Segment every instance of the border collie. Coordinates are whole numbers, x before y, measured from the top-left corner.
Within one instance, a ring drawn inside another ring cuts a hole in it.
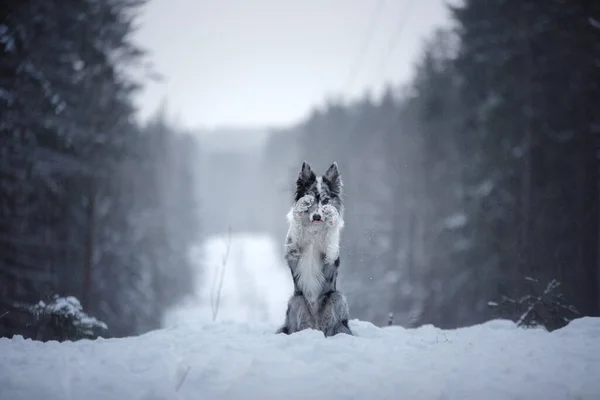
[[[287,216],[289,227],[285,243],[285,258],[290,269],[294,284],[294,293],[288,302],[284,325],[276,332],[288,334],[311,328],[321,330],[326,337],[342,333],[353,335],[348,325],[349,309],[345,296],[336,289],[336,284],[340,262],[339,253],[340,231],[344,225],[342,196],[342,183],[337,164],[333,163],[323,176],[316,176],[309,164],[305,161],[296,182],[295,202]]]

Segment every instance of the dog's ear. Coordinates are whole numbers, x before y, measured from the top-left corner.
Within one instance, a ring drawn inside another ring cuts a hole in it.
[[[342,183],[337,163],[335,161],[328,169],[325,174],[324,177],[329,184],[331,190],[337,194],[341,193]]]
[[[306,185],[310,183],[316,179],[316,176],[309,165],[305,160],[302,165],[301,170],[298,177],[297,184],[298,186],[302,186]]]

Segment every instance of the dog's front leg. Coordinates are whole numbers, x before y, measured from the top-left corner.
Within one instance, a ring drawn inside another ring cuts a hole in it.
[[[296,222],[300,222],[301,219],[304,215],[313,205],[315,201],[314,196],[310,195],[305,195],[296,202],[293,207],[293,216]]]
[[[294,282],[296,285],[296,280],[295,276],[300,258],[302,249],[301,239],[303,234],[303,227],[302,220],[307,212],[314,203],[315,199],[312,195],[306,195],[299,199],[293,206],[288,215],[288,219],[290,224],[285,243],[285,258],[294,278]]]
[[[335,207],[326,204],[323,208],[324,222],[326,227],[325,248],[324,250],[325,258],[324,262],[330,264],[334,263],[339,256],[340,231],[344,223],[342,218]]]
[[[299,242],[303,232],[303,220],[306,216],[307,211],[313,206],[315,199],[312,195],[305,195],[294,204],[287,215],[287,219],[289,224],[289,228],[286,239],[286,252],[288,246],[293,243],[297,243]]]
[[[285,259],[292,275],[294,283],[294,288],[295,292],[299,292],[297,278],[297,273],[301,255],[302,250],[297,240],[290,231],[286,239],[285,250]]]
[[[328,229],[341,229],[343,226],[343,220],[337,209],[333,206],[329,204],[324,205],[322,209],[324,217],[324,221]]]

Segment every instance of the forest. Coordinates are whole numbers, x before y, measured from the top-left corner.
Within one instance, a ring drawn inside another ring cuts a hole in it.
[[[600,59],[600,3],[596,2],[470,1],[452,8],[453,28],[437,30],[425,45],[412,82],[401,87],[390,86],[381,97],[366,94],[362,99],[350,102],[331,97],[299,126],[273,135],[267,154],[295,151],[294,157],[272,157],[265,161],[264,172],[279,182],[293,182],[304,159],[323,170],[333,161],[338,161],[344,181],[346,214],[340,287],[347,292],[353,315],[381,326],[389,322],[411,327],[429,323],[447,328],[474,324],[497,317],[511,318],[525,325],[543,323],[550,328],[563,325],[572,318],[587,315],[600,315],[599,215]]]
[[[126,336],[158,328],[163,311],[191,290],[191,268],[185,250],[199,234],[199,220],[195,217],[193,166],[198,150],[193,139],[170,128],[160,112],[147,124],[136,123],[132,96],[142,83],[133,72],[148,70],[148,55],[131,41],[135,18],[144,2],[137,0],[82,0],[66,8],[57,1],[4,1],[0,32],[0,336],[20,335],[36,338],[62,338],[61,329],[84,311],[99,321],[82,327],[79,335]],[[68,311],[68,318],[58,311]]]
[[[396,324],[411,327],[430,323],[442,328],[467,326],[498,317],[510,318],[525,326],[541,324],[550,329],[565,325],[571,318],[600,315],[600,112],[600,2],[469,0],[451,8],[453,28],[437,30],[425,44],[411,83],[391,86],[379,97],[366,92],[361,99],[328,98],[296,126],[272,129],[260,164],[260,174],[281,199],[273,214],[286,215],[293,183],[304,159],[320,171],[337,160],[344,182],[346,208],[340,286],[348,297],[353,317],[379,325]],[[0,27],[0,337],[18,334],[39,339],[66,338],[60,328],[77,314],[86,326],[77,336],[123,336],[139,334],[160,327],[162,313],[192,291],[193,267],[185,254],[203,235],[201,182],[197,166],[203,151],[192,135],[174,128],[161,108],[149,122],[139,123],[132,96],[153,76],[150,54],[133,42],[132,37],[143,0],[83,0],[64,8],[55,1],[8,1],[4,2]],[[285,225],[268,221],[273,236],[285,236]],[[69,320],[56,309],[70,309]]]

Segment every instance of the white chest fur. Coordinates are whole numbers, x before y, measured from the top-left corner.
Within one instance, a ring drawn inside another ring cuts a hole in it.
[[[340,231],[344,224],[342,219],[340,218],[335,226],[325,226],[322,224],[303,224],[295,219],[292,208],[287,216],[290,226],[287,237],[290,242],[285,245],[301,249],[301,252],[297,267],[293,271],[298,284],[298,288],[302,291],[306,299],[314,307],[326,281],[323,272],[324,263],[331,263],[335,261],[339,254]]]
[[[324,283],[323,266],[321,256],[322,252],[318,243],[313,242],[307,245],[304,249],[301,255],[296,273],[298,281],[298,285],[300,289],[304,294],[307,300],[312,303],[316,302]]]

